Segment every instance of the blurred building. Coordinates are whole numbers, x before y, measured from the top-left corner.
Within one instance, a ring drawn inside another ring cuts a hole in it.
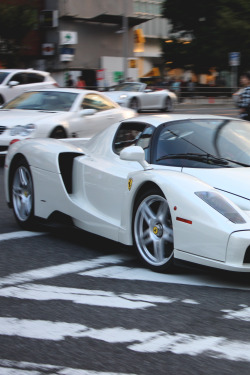
[[[162,4],[165,0],[133,0],[133,13],[135,17],[147,17],[151,19],[135,27],[135,33],[137,29],[139,33],[144,36],[144,43],[139,46],[135,45],[134,52],[135,57],[138,59],[139,75],[140,77],[145,76],[164,75],[163,68],[164,65],[161,56],[161,51],[160,40],[168,38],[170,27],[168,20],[162,17]]]
[[[29,67],[51,71],[61,86],[65,85],[69,72],[75,81],[80,74],[85,79],[87,86],[110,86],[123,79],[137,80],[142,76],[151,73],[158,76],[161,63],[161,51],[159,39],[167,37],[168,29],[167,19],[161,18],[161,5],[164,0],[36,0],[32,3],[37,7],[38,21],[38,27],[29,34],[24,42],[22,63]],[[29,0],[0,0],[9,4],[24,4]]]

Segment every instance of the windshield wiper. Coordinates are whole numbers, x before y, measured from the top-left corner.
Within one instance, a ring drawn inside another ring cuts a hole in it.
[[[229,167],[228,164],[232,161],[222,158],[218,158],[210,154],[190,153],[186,153],[182,154],[171,154],[165,155],[156,160],[157,161],[159,161],[169,159],[183,159],[194,160],[204,162],[204,161],[208,163],[209,164],[211,163],[225,166]]]
[[[234,163],[241,166],[246,167],[250,167],[250,165],[240,162],[236,161],[226,158],[221,158],[221,159],[229,162]]]

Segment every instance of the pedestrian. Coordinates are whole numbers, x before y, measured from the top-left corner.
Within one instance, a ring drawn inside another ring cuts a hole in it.
[[[73,87],[74,86],[74,82],[72,78],[72,75],[70,74],[69,73],[68,78],[66,83],[67,87]]]
[[[250,71],[246,71],[248,72],[243,73],[240,78],[240,82],[241,84],[244,88],[241,94],[238,102],[239,112],[239,117],[245,120],[250,121]]]
[[[76,88],[84,89],[86,86],[86,85],[85,81],[81,75],[80,77],[79,75],[78,80],[76,84]]]

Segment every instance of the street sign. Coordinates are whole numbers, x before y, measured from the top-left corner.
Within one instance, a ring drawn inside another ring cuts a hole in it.
[[[78,42],[78,36],[77,32],[67,31],[61,31],[60,34],[60,45],[70,45],[77,44]]]
[[[240,64],[240,52],[230,52],[229,55],[229,65],[232,66],[239,66]]]

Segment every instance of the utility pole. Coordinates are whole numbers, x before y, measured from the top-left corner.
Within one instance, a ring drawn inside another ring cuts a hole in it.
[[[123,2],[123,14],[122,21],[123,39],[123,80],[125,80],[127,79],[128,61],[128,26],[127,7],[127,0],[122,0]]]

